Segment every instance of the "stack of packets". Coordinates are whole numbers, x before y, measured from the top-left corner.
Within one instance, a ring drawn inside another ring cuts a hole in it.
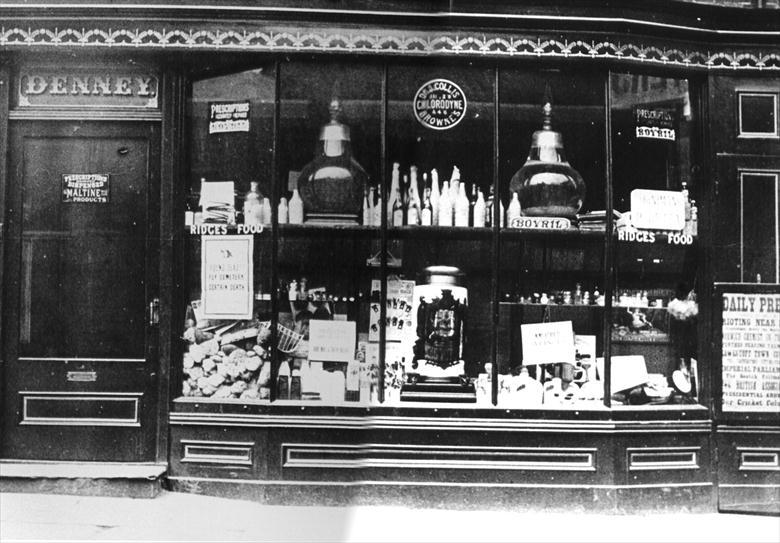
[[[201,184],[201,191],[199,204],[203,213],[203,221],[206,223],[220,223],[235,224],[235,208],[234,204],[235,200],[234,185],[233,181],[204,181]]]
[[[576,215],[580,231],[585,231],[606,232],[606,210],[596,210],[586,213]],[[614,218],[615,221],[619,220],[621,216],[620,212],[613,210]]]

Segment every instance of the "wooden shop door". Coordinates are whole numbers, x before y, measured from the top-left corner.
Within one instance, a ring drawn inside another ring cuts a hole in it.
[[[156,123],[120,122],[17,121],[10,125],[5,272],[3,295],[4,328],[3,347],[3,412],[0,454],[5,458],[73,461],[153,461],[156,437],[157,327],[151,310],[158,294],[159,168],[160,128]]]

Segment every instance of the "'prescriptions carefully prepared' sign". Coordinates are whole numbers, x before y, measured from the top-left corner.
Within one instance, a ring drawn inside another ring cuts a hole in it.
[[[735,293],[723,293],[722,326],[722,396],[724,412],[780,412],[780,294]]]
[[[247,99],[246,101],[228,102],[213,102],[209,103],[209,134],[240,132],[249,132],[250,126],[249,116],[250,114],[250,103]]]
[[[202,236],[201,263],[202,308],[204,319],[242,319],[247,320],[253,318],[253,235],[237,235],[233,236]]]
[[[110,201],[110,174],[62,174],[61,179],[62,203],[83,203],[106,204]]]
[[[571,320],[556,322],[525,324],[521,324],[521,332],[523,356],[523,365],[531,365],[555,363],[575,363],[575,357],[574,334]]]

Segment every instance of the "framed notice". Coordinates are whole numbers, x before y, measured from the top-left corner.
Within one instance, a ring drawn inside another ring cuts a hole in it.
[[[240,319],[247,320],[253,318],[253,235],[235,236],[203,236],[201,243],[201,269],[202,305],[203,317],[207,319]]]
[[[309,323],[309,360],[341,362],[352,362],[355,358],[357,334],[356,329],[356,323],[352,321],[322,320],[311,319]]]
[[[631,193],[631,220],[634,226],[639,229],[672,230],[678,231],[683,229],[685,225],[685,202],[682,192],[644,189],[634,189]]]
[[[565,363],[575,364],[575,350],[574,335],[571,321],[528,324],[521,324],[521,333],[523,357],[523,365],[533,365],[555,363]]]
[[[780,289],[775,285],[730,284],[717,286],[720,325],[722,412],[762,412],[780,415]]]

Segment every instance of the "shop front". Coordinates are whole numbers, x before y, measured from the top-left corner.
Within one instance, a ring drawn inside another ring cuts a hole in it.
[[[780,500],[780,231],[779,10],[700,6],[676,1],[651,14],[639,5],[622,12],[594,4],[586,14],[572,3],[565,16],[538,6],[497,5],[490,8],[399,2],[335,10],[330,3],[259,8],[242,1],[223,7],[151,4],[146,7],[28,5],[4,7],[0,49],[3,258],[1,482],[7,487],[109,479],[124,490],[141,480],[149,493],[163,481],[175,490],[249,496],[273,503],[413,503],[591,510],[777,511]]]

